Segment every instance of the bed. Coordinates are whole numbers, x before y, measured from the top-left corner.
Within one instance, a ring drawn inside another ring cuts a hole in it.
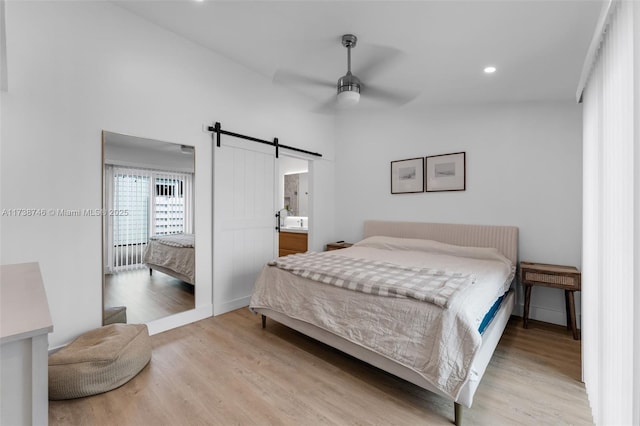
[[[368,221],[364,225],[363,240],[346,249],[308,255],[308,259],[295,259],[295,255],[278,259],[265,266],[257,280],[250,303],[251,310],[262,315],[263,328],[267,317],[428,390],[454,401],[454,420],[459,426],[462,421],[462,406],[470,408],[477,388],[515,305],[514,291],[510,290],[517,262],[518,231],[517,227],[402,222]],[[381,264],[388,269],[391,277],[407,274],[409,284],[403,283],[400,291],[378,278],[370,285],[366,283],[369,263]],[[425,274],[443,283],[434,285],[436,292],[421,299],[422,293],[414,291],[411,282],[417,278],[412,274]],[[317,265],[320,269],[322,264],[337,265],[330,271],[312,269]],[[302,268],[299,262],[310,262],[314,265]],[[360,276],[364,281],[350,281],[353,276]],[[345,263],[362,269],[353,271]]]
[[[151,237],[148,244],[143,257],[143,262],[149,267],[150,275],[156,270],[174,277],[195,286],[195,243],[194,234],[181,234],[175,234]]]

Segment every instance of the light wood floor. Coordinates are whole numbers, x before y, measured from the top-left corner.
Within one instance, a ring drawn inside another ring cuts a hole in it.
[[[127,306],[127,323],[144,323],[195,308],[194,286],[158,271],[153,271],[153,275],[149,276],[149,269],[145,268],[105,275],[105,284],[104,301],[106,307],[121,306]]]
[[[245,308],[153,336],[153,355],[150,364],[134,379],[120,388],[104,394],[76,400],[50,402],[49,420],[52,425],[367,425],[451,425],[453,418],[453,404],[445,399],[399,379],[269,320],[266,329],[261,328],[260,317],[252,314]],[[580,380],[580,342],[573,340],[566,329],[532,321],[528,330],[521,329],[521,319],[512,318],[476,393],[473,408],[464,410],[465,425],[579,425],[592,424],[584,388]]]

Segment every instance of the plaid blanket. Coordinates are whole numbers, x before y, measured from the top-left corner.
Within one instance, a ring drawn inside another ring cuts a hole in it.
[[[150,240],[155,240],[162,244],[174,247],[188,248],[195,247],[194,234],[186,234],[178,233],[180,234],[157,235],[150,237]]]
[[[308,252],[303,254],[295,254],[275,259],[267,264],[290,272],[301,277],[347,289],[381,296],[409,298],[431,303],[441,307],[447,308],[452,297],[460,291],[475,282],[475,276],[434,269],[403,266],[385,262],[353,258],[337,255],[330,255],[323,253]]]

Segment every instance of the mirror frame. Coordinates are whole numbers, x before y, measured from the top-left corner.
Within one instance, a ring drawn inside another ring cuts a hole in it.
[[[101,204],[102,212],[107,211],[106,202],[105,161],[106,161],[106,141],[107,133],[118,134],[123,136],[159,142],[169,144],[190,146],[194,148],[193,161],[194,176],[193,189],[194,206],[193,217],[194,228],[196,222],[195,215],[196,217],[195,198],[196,188],[195,175],[197,162],[196,160],[195,145],[187,144],[180,144],[151,138],[147,138],[103,129],[101,131]],[[103,214],[101,218],[101,247],[100,251],[101,255],[100,263],[101,279],[101,325],[104,326],[105,318],[105,288],[106,284],[105,261],[105,246],[107,227],[105,221],[106,216]],[[197,292],[195,288],[194,283],[194,304],[193,308],[144,322],[148,325],[156,321],[187,313],[194,312],[198,309],[197,300]],[[197,278],[197,272],[198,264],[196,255],[195,268],[194,273]],[[158,331],[168,330],[174,327],[165,328],[161,326]]]

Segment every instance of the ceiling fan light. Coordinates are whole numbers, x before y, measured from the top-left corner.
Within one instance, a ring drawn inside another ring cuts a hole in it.
[[[351,106],[355,105],[359,102],[360,98],[360,94],[358,91],[348,90],[338,92],[337,97],[338,104],[342,106]]]
[[[352,106],[358,103],[360,99],[360,94],[361,84],[359,78],[352,74],[350,70],[337,81],[337,101],[339,106]]]

